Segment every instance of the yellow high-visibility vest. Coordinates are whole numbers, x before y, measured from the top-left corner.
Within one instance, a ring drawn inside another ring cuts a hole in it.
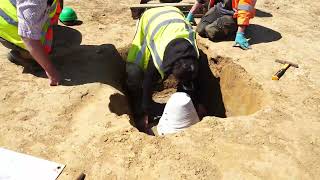
[[[168,44],[173,40],[179,38],[183,38],[189,41],[194,47],[199,57],[199,52],[197,46],[196,40],[196,36],[195,32],[189,22],[185,20],[185,18],[181,11],[177,8],[173,7],[158,7],[160,8],[155,8],[145,11],[140,20],[137,29],[133,42],[128,54],[127,61],[138,64],[143,70],[146,70],[150,56],[151,55],[155,66],[159,72],[162,78],[164,78],[164,72],[162,67],[162,63],[164,55],[165,50]]]
[[[0,0],[0,37],[10,42],[15,45],[20,47],[24,49],[26,49],[24,44],[21,38],[18,34],[18,21],[16,5],[16,0]],[[47,31],[50,26],[50,19],[55,15],[57,7],[57,0],[54,0],[49,10],[50,13],[47,22],[43,25],[42,32],[41,40],[42,44],[46,45],[50,44],[50,46],[52,42],[47,42],[45,36]]]

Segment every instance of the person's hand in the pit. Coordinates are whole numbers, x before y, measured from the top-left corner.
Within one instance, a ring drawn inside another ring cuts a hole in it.
[[[46,71],[46,73],[50,81],[50,86],[56,86],[60,85],[60,83],[61,79],[59,74],[58,71],[57,72],[54,68],[50,73]]]
[[[154,135],[154,133],[153,133],[149,124],[149,119],[148,115],[145,115],[143,121],[144,119],[145,128],[144,132],[149,135]]]
[[[29,52],[37,63],[44,69],[50,81],[50,86],[56,86],[60,84],[60,76],[58,71],[57,70],[54,66],[43,46],[40,40],[35,40],[28,38],[22,38],[23,41],[27,48]]]
[[[144,125],[145,129],[149,128],[149,120],[148,115],[145,115],[143,119],[144,123]]]
[[[145,115],[141,117],[142,118],[137,119],[136,124],[136,126],[140,132],[143,132],[149,134],[149,128],[150,130],[149,125],[149,120],[148,115]]]

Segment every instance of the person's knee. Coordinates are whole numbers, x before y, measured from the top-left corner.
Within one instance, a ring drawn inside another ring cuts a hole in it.
[[[205,29],[207,25],[207,24],[201,22],[201,23],[198,24],[196,29],[196,33],[197,31],[198,33],[201,37],[206,37]]]
[[[218,27],[216,22],[213,23],[205,27],[205,32],[207,36],[210,40],[214,40],[219,34],[220,32],[221,34],[221,29]]]
[[[235,19],[231,16],[226,15],[224,16],[219,19],[219,23],[225,35],[229,35],[233,33],[237,30],[237,24]]]
[[[231,16],[226,15],[219,18],[215,21],[207,26],[206,25],[205,32],[209,39],[214,40],[224,38],[234,33],[237,29],[237,24],[233,17]]]

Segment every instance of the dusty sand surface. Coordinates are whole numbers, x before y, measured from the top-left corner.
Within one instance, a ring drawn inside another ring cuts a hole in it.
[[[258,16],[254,19],[248,33],[251,37],[252,50],[244,51],[232,47],[232,41],[214,43],[199,37],[199,45],[208,56],[209,63],[218,83],[220,79],[220,106],[224,106],[228,118],[207,117],[201,122],[184,132],[165,137],[152,137],[138,132],[130,123],[127,101],[121,90],[124,67],[121,57],[126,51],[134,35],[135,23],[131,18],[129,5],[139,1],[129,0],[108,1],[98,0],[86,1],[82,0],[76,1],[67,0],[65,5],[74,7],[83,23],[80,27],[57,27],[56,53],[53,58],[66,81],[61,87],[49,87],[47,79],[40,74],[23,73],[23,68],[10,63],[6,58],[7,49],[0,47],[0,146],[68,165],[58,179],[74,179],[82,172],[87,173],[87,179],[318,179],[320,175],[320,17],[320,5],[317,1],[257,0]],[[276,59],[290,60],[299,64],[300,68],[290,68],[280,81],[272,81],[270,76],[282,66],[274,61]]]

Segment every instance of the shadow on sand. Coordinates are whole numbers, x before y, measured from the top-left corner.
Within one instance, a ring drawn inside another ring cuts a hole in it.
[[[115,46],[111,44],[105,44],[97,46],[93,45],[81,45],[82,40],[82,36],[80,32],[69,27],[61,26],[57,26],[55,29],[55,42],[54,44],[55,50],[52,56],[52,59],[60,72],[64,80],[62,83],[63,86],[74,86],[97,82],[109,85],[124,93],[122,85],[125,80],[125,63]],[[208,111],[207,115],[212,116],[225,117],[225,109],[222,98],[219,81],[211,72],[207,57],[201,50],[201,55],[200,66],[201,70],[199,75],[205,77],[198,83],[202,85],[199,89],[203,95],[202,100]],[[110,100],[109,107],[110,111],[118,115],[126,114],[131,115],[130,110],[127,105],[127,96],[117,93],[110,96]],[[152,116],[162,115],[164,104],[153,103],[155,111]],[[38,77],[45,77],[45,73],[41,73]],[[131,121],[130,121],[133,126],[135,124]]]
[[[250,38],[249,44],[252,45],[262,43],[266,43],[280,40],[282,37],[282,35],[278,32],[269,28],[260,25],[254,24],[250,24],[250,25],[246,31],[246,34],[247,38]]]
[[[214,76],[210,68],[209,64],[209,60],[207,56],[204,52],[200,50],[200,67],[199,76],[202,76],[200,83],[199,81],[200,86],[199,89],[201,97],[200,97],[202,102],[207,110],[207,112],[206,116],[214,116],[224,118],[226,117],[226,111],[223,100],[222,95],[220,84],[220,79]]]
[[[111,44],[105,44],[97,46],[95,45],[80,45],[82,40],[82,36],[80,32],[69,27],[63,26],[57,26],[54,30],[54,51],[52,54],[51,58],[59,71],[63,80],[61,84],[63,86],[73,86],[97,82],[107,84],[121,91],[122,91],[122,82],[124,81],[125,69],[125,64],[115,46]],[[43,72],[38,72],[33,75],[41,77],[47,77]]]
[[[261,18],[266,17],[273,17],[273,15],[271,13],[263,11],[264,10],[256,9],[256,13],[255,16],[258,17],[263,17]]]
[[[278,32],[274,30],[264,26],[256,24],[250,24],[246,30],[245,36],[250,39],[249,44],[252,45],[262,43],[266,43],[280,40],[282,37],[282,35]],[[211,41],[215,42],[230,41],[234,41],[235,39],[236,34],[235,34],[224,37],[219,37],[216,39]]]

